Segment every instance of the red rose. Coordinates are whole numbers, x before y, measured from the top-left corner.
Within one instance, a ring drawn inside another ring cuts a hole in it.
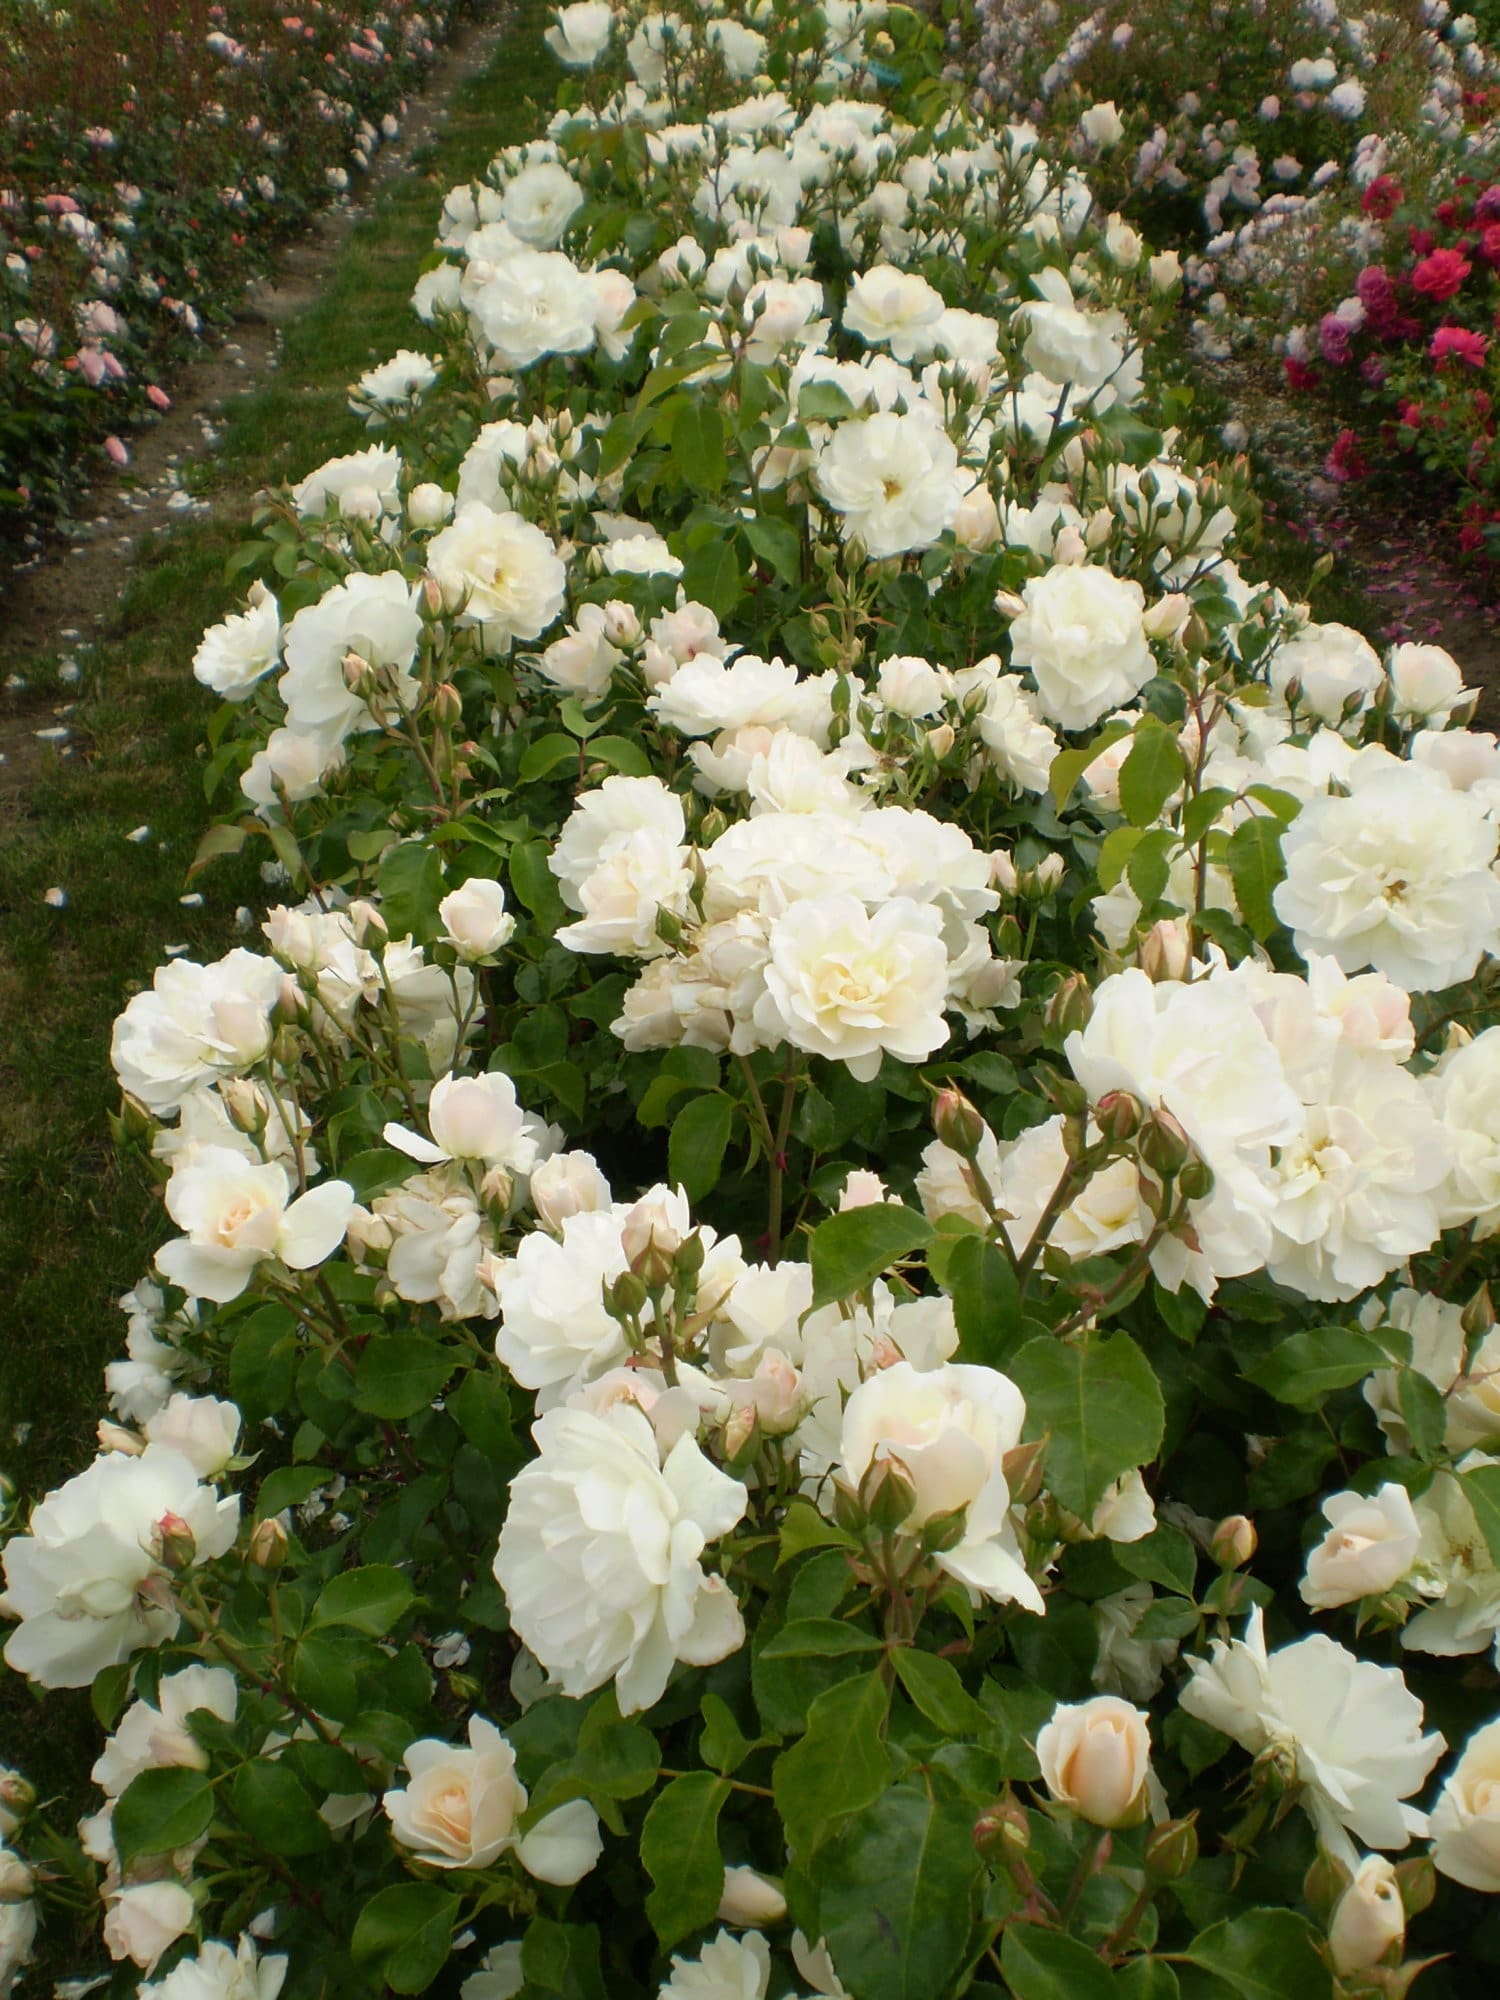
[[[1488,338],[1481,334],[1458,326],[1442,326],[1435,331],[1429,349],[1429,357],[1440,366],[1451,359],[1477,369],[1482,365],[1489,346]]]
[[[1423,257],[1410,274],[1413,288],[1435,302],[1445,301],[1456,294],[1473,267],[1460,252],[1450,249],[1438,249]]]
[[[1403,198],[1403,190],[1393,176],[1382,174],[1366,188],[1361,198],[1361,205],[1364,212],[1381,220],[1389,219]]]
[[[1308,390],[1315,387],[1318,379],[1316,373],[1299,360],[1288,355],[1284,360],[1284,372],[1289,386],[1295,390]]]

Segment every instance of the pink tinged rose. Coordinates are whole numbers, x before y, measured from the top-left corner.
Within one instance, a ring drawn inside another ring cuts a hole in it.
[[[118,437],[112,434],[104,440],[104,450],[115,465],[122,467],[129,463],[129,450]]]
[[[1477,369],[1483,365],[1489,346],[1489,337],[1466,328],[1446,326],[1435,330],[1429,350],[1430,359],[1440,365],[1446,361],[1455,361]]]

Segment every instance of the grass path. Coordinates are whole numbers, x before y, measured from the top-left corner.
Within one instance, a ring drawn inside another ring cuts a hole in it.
[[[238,589],[224,583],[224,562],[243,538],[254,492],[365,440],[344,402],[348,382],[399,345],[419,344],[408,297],[431,241],[440,191],[480,171],[498,147],[533,135],[555,79],[540,37],[548,12],[539,0],[520,0],[497,53],[455,93],[441,133],[383,193],[335,254],[320,301],[286,326],[281,366],[262,386],[228,405],[220,448],[194,482],[213,512],[157,537],[139,553],[127,588],[86,661],[68,721],[79,750],[0,802],[0,1465],[23,1507],[88,1461],[103,1404],[102,1367],[123,1350],[124,1320],[114,1301],[147,1271],[161,1235],[159,1200],[140,1161],[116,1154],[107,1122],[119,1099],[109,1064],[110,1024],[132,991],[148,981],[171,943],[212,958],[236,942],[235,906],[264,898],[253,865],[215,867],[198,883],[203,905],[183,906],[184,875],[209,814],[201,779],[201,741],[216,702],[193,683],[188,666],[202,628],[234,606]],[[6,1673],[0,1676],[0,1761],[22,1763],[38,1787],[81,1809],[97,1737],[86,1699],[49,1700],[46,1739],[39,1738],[26,1684]],[[23,670],[33,684],[56,680],[58,660],[32,659]],[[60,1938],[32,1977],[69,1970]],[[55,887],[68,897],[62,910],[44,900]]]

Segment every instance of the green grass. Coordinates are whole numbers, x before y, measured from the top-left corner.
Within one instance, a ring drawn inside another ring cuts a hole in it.
[[[220,451],[196,489],[215,503],[212,517],[174,528],[140,553],[127,591],[88,658],[71,723],[79,750],[0,808],[0,1461],[22,1508],[87,1463],[104,1403],[102,1368],[123,1350],[124,1321],[114,1302],[146,1272],[163,1233],[159,1199],[140,1161],[116,1155],[106,1123],[119,1098],[109,1064],[110,1025],[132,991],[147,983],[170,943],[187,943],[193,957],[215,957],[236,942],[235,907],[265,900],[252,863],[212,867],[195,885],[204,907],[183,908],[184,876],[210,812],[200,778],[201,742],[216,703],[193,683],[188,665],[202,628],[235,606],[238,591],[224,583],[224,562],[245,535],[252,493],[366,440],[344,403],[348,384],[362,369],[420,334],[408,297],[432,238],[442,191],[479,171],[498,147],[533,136],[556,79],[540,38],[547,11],[540,0],[522,0],[489,67],[459,89],[441,133],[384,192],[341,249],[319,302],[286,327],[282,364],[264,386],[229,405]],[[19,1676],[0,1674],[0,1761],[21,1764],[46,1796],[58,1796],[57,1823],[92,1804],[86,1773],[99,1745],[85,1695],[49,1698],[40,1713]],[[72,1937],[55,1925],[39,1971],[66,1975],[97,1955],[87,1923]],[[55,677],[56,660],[10,661],[36,686]],[[55,885],[68,893],[66,909],[49,909],[43,897]],[[125,836],[145,822],[151,839],[135,845]]]

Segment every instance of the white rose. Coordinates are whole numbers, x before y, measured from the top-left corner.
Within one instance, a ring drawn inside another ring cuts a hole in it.
[[[1380,1962],[1392,1946],[1399,1945],[1405,1936],[1405,1910],[1394,1866],[1382,1856],[1366,1856],[1335,1907],[1329,1929],[1329,1940],[1336,1970],[1345,1977],[1369,1970]]]
[[[583,918],[557,931],[557,942],[577,954],[595,953],[650,958],[669,949],[658,922],[664,913],[678,919],[686,918],[692,883],[688,851],[645,826],[611,844],[591,874],[577,886],[577,900]]]
[[[107,1454],[47,1496],[34,1510],[26,1533],[13,1535],[2,1551],[8,1610],[21,1621],[8,1637],[4,1656],[11,1666],[47,1687],[88,1686],[104,1668],[124,1660],[139,1646],[159,1644],[176,1633],[177,1612],[142,1589],[161,1574],[161,1525],[170,1515],[186,1527],[200,1561],[223,1555],[234,1542],[240,1510],[237,1498],[220,1499],[211,1488],[200,1485],[189,1461],[178,1453],[152,1444],[141,1455]]]
[[[848,1486],[857,1489],[875,1462],[889,1462],[912,1483],[915,1498],[901,1532],[916,1534],[934,1517],[965,1509],[963,1540],[937,1558],[939,1566],[975,1591],[998,1602],[1014,1601],[1039,1614],[1042,1596],[1022,1564],[1010,1516],[1010,1494],[1001,1463],[1019,1441],[1025,1418],[1025,1401],[1012,1381],[990,1368],[947,1363],[924,1373],[903,1360],[874,1374],[854,1389],[845,1406],[839,1447],[841,1472]]]
[[[536,639],[561,613],[566,597],[566,571],[549,537],[538,527],[509,512],[498,512],[474,500],[460,507],[452,524],[433,537],[427,549],[428,570],[441,587],[447,609],[457,613],[457,625],[478,627],[487,653],[506,653],[514,639]]]
[[[289,1963],[284,1955],[259,1957],[253,1936],[241,1935],[236,1950],[219,1941],[204,1942],[196,1957],[181,1958],[163,1978],[140,1990],[152,2000],[278,2000]]]
[[[479,291],[472,304],[473,316],[504,367],[518,371],[549,355],[585,352],[595,344],[597,300],[592,280],[561,252],[523,249],[510,254]]]
[[[1405,764],[1372,745],[1349,765],[1347,796],[1313,796],[1282,836],[1286,875],[1273,894],[1275,913],[1291,928],[1300,954],[1327,953],[1348,973],[1372,966],[1410,993],[1441,989],[1472,977],[1483,957],[1500,947],[1500,886],[1493,874],[1498,829],[1473,796],[1453,791],[1443,778],[1422,766]]]
[[[1449,1774],[1431,1817],[1432,1861],[1440,1872],[1468,1887],[1486,1893],[1500,1893],[1500,1724],[1499,1720],[1479,1729],[1467,1742],[1456,1766]]]
[[[419,687],[411,672],[422,628],[411,587],[398,571],[375,574],[358,572],[295,614],[284,632],[285,671],[277,684],[292,730],[337,741],[352,732],[376,726],[376,714],[415,707]],[[372,688],[368,699],[351,688],[345,662],[352,656],[371,671]]]
[[[438,912],[444,928],[444,942],[451,944],[465,962],[478,963],[492,960],[514,934],[515,918],[506,910],[504,889],[500,881],[473,876],[459,888],[446,895],[439,903]]]
[[[1133,1824],[1145,1815],[1151,1751],[1147,1715],[1115,1695],[1100,1695],[1078,1704],[1059,1704],[1037,1737],[1036,1748],[1042,1778],[1053,1798],[1096,1826],[1113,1829]]]
[[[407,513],[411,526],[419,530],[429,530],[439,527],[452,518],[455,506],[454,496],[435,483],[428,481],[414,487],[408,498]]]
[[[0,1997],[9,1995],[21,1970],[30,1962],[38,1925],[37,1905],[33,1898],[0,1905]]]
[[[661,1465],[652,1426],[639,1410],[619,1403],[604,1418],[569,1408],[547,1412],[533,1427],[539,1455],[515,1477],[494,1566],[517,1634],[568,1696],[579,1698],[613,1678],[623,1714],[652,1706],[664,1691],[674,1660],[709,1666],[743,1644],[744,1627],[734,1596],[720,1577],[706,1575],[699,1560],[705,1548],[739,1523],[748,1502],[744,1487],[709,1463],[691,1437],[681,1437]]]
[[[204,1146],[178,1156],[165,1195],[166,1210],[186,1234],[163,1245],[156,1255],[156,1269],[191,1295],[224,1303],[241,1295],[259,1262],[276,1257],[293,1270],[306,1270],[327,1259],[340,1244],[354,1201],[353,1188],[341,1180],[326,1181],[291,1200],[292,1181],[280,1163],[254,1164],[228,1147]]]
[[[1435,1114],[1441,1123],[1450,1154],[1448,1178],[1442,1192],[1442,1221],[1445,1228],[1477,1220],[1480,1235],[1491,1233],[1500,1218],[1500,1028],[1488,1028],[1471,1041],[1445,1054],[1424,1081]]]
[[[878,672],[876,688],[880,701],[888,711],[909,719],[922,718],[939,713],[952,691],[952,677],[945,671],[920,658],[908,656],[894,656],[882,661]]]
[[[1269,678],[1272,691],[1286,701],[1293,683],[1298,684],[1298,711],[1311,714],[1331,727],[1338,727],[1347,706],[1356,715],[1368,707],[1384,678],[1379,657],[1367,640],[1355,630],[1341,624],[1311,624],[1281,643],[1270,658]]]
[[[400,514],[400,481],[403,465],[400,453],[390,447],[372,446],[366,450],[327,461],[292,489],[294,510],[304,519],[324,519],[333,505],[345,516],[373,522]]]
[[[720,1921],[739,1927],[759,1928],[780,1923],[788,1911],[785,1896],[776,1884],[749,1866],[732,1866],[725,1869],[724,1888],[717,1914]]]
[[[1315,1609],[1327,1609],[1386,1592],[1407,1574],[1417,1557],[1421,1531],[1405,1488],[1387,1481],[1372,1499],[1349,1491],[1332,1495],[1322,1502],[1322,1512],[1330,1524],[1329,1532],[1309,1554],[1306,1573],[1299,1588],[1303,1601]]]
[[[549,858],[549,869],[557,877],[564,902],[573,910],[583,910],[580,888],[615,847],[640,829],[649,829],[674,846],[684,842],[686,826],[681,803],[657,777],[638,778],[616,775],[579,798]]]
[[[1016,317],[1027,330],[1024,352],[1025,362],[1057,387],[1067,385],[1082,395],[1089,395],[1120,374],[1122,390],[1126,385],[1126,359],[1122,342],[1127,326],[1120,312],[1092,312],[1076,306],[1067,276],[1053,266],[1034,273],[1032,281],[1042,298],[1017,307]]]
[[[118,1797],[141,1771],[170,1765],[207,1769],[210,1756],[186,1726],[189,1715],[203,1709],[227,1723],[235,1720],[239,1690],[230,1670],[194,1665],[160,1678],[154,1704],[138,1698],[127,1708],[92,1769],[91,1777],[111,1798]]]
[[[721,1930],[692,1960],[674,1954],[671,1960],[671,1974],[659,1989],[657,2000],[766,2000],[771,1967],[770,1948],[756,1930],[736,1939],[728,1930]]]
[[[467,1748],[431,1738],[411,1743],[402,1758],[411,1779],[407,1786],[385,1792],[382,1802],[397,1841],[421,1861],[436,1868],[487,1868],[516,1841],[516,1822],[527,1806],[527,1792],[515,1775],[515,1751],[494,1724],[476,1715],[469,1719]]]
[[[502,213],[504,222],[521,242],[538,250],[551,250],[559,243],[584,200],[583,192],[565,166],[555,161],[540,161],[526,167],[506,184],[502,192]]]
[[[1473,698],[1470,690],[1466,689],[1458,663],[1443,648],[1430,644],[1408,643],[1393,647],[1387,662],[1394,712],[1403,719],[1424,724],[1443,722]]]
[[[606,608],[592,603],[580,606],[575,627],[548,645],[536,662],[539,671],[552,684],[595,700],[608,691],[615,669],[624,655],[608,638]]]
[[[413,290],[411,303],[414,314],[426,324],[433,324],[442,313],[456,314],[461,308],[461,274],[456,265],[445,262],[425,272],[419,277]]]
[[[492,1071],[468,1076],[447,1075],[433,1086],[427,1110],[432,1142],[391,1122],[384,1127],[384,1141],[428,1167],[452,1160],[475,1161],[527,1173],[534,1162],[540,1137],[538,1122],[520,1107],[512,1080],[502,1072]]]
[[[388,360],[360,376],[351,393],[350,408],[356,414],[363,413],[366,405],[374,405],[381,409],[393,409],[419,398],[438,378],[441,368],[440,359],[402,348]]]
[[[285,800],[294,804],[321,793],[325,778],[343,766],[346,754],[338,734],[305,733],[286,728],[273,730],[262,748],[256,752],[240,779],[240,789],[251,802],[268,814]]]
[[[103,1924],[103,1938],[114,1961],[129,1959],[149,1974],[168,1947],[190,1928],[196,1916],[195,1905],[189,1891],[176,1881],[157,1881],[124,1888],[107,1903]]]
[[[755,1009],[756,1027],[767,1037],[846,1064],[860,1081],[873,1079],[885,1051],[906,1062],[919,1062],[949,1039],[943,1015],[948,985],[948,959],[938,910],[897,896],[870,914],[854,895],[830,894],[795,903],[771,925],[764,994]]]
[[[957,449],[943,431],[922,414],[880,412],[867,418],[840,423],[819,455],[814,480],[822,496],[841,517],[841,534],[860,536],[870,556],[876,560],[931,546],[952,525],[969,482],[959,470]]]
[[[570,68],[588,68],[594,65],[607,46],[613,29],[614,13],[607,0],[575,0],[575,4],[566,5],[556,9],[555,24],[545,31],[545,39],[548,47],[559,62]]]
[[[150,990],[134,995],[114,1024],[110,1058],[122,1088],[160,1118],[176,1111],[189,1091],[218,1077],[247,1071],[265,1055],[271,1041],[271,1015],[281,996],[281,971],[274,960],[239,948],[207,967],[182,958],[158,966]]]
[[[257,584],[246,612],[232,615],[206,630],[192,659],[194,677],[227,700],[245,700],[258,682],[278,663],[281,632],[279,609],[276,598]]]
[[[1089,144],[1101,150],[1114,146],[1123,138],[1125,129],[1123,121],[1113,100],[1095,103],[1083,112],[1079,120],[1079,127]]]
[[[1140,585],[1091,564],[1060,564],[1023,586],[1023,609],[1010,626],[1011,659],[1015,666],[1032,670],[1044,715],[1064,729],[1082,730],[1141,691],[1156,669],[1143,629],[1144,593]]]
[[[181,1453],[202,1479],[212,1479],[227,1467],[237,1448],[242,1422],[239,1410],[233,1404],[210,1396],[196,1397],[178,1393],[172,1396],[163,1409],[146,1420],[142,1428],[147,1441]]]
[[[1160,292],[1170,291],[1182,278],[1182,266],[1179,254],[1174,249],[1154,254],[1149,260],[1148,268],[1153,289]]]
[[[609,1208],[612,1198],[609,1185],[591,1154],[581,1151],[562,1151],[554,1154],[540,1163],[531,1174],[529,1188],[531,1203],[539,1221],[549,1230],[559,1234],[568,1216]]]
[[[932,353],[945,307],[942,295],[917,274],[882,265],[856,276],[849,288],[843,314],[844,327],[870,344],[885,344],[898,361],[924,360]]]
[[[1364,1661],[1319,1633],[1266,1654],[1261,1609],[1250,1615],[1243,1640],[1213,1642],[1209,1658],[1189,1661],[1193,1676],[1179,1698],[1185,1712],[1230,1736],[1254,1756],[1274,1745],[1294,1761],[1305,1804],[1325,1845],[1352,1869],[1358,1864],[1351,1834],[1368,1847],[1398,1850],[1427,1828],[1425,1816],[1402,1801],[1421,1789],[1445,1745],[1440,1734],[1421,1735],[1423,1705],[1407,1688],[1399,1670]]]
[[[460,1990],[461,2000],[514,2000],[525,1984],[521,1942],[517,1938],[493,1947],[485,1955],[478,1968],[463,1981]]]

